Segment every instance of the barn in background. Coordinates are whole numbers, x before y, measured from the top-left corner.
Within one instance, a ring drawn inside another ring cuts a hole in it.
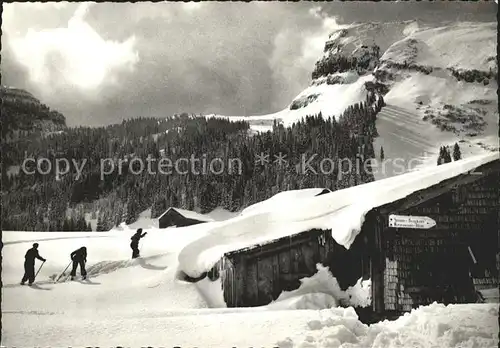
[[[332,192],[330,189],[324,188],[326,189],[324,189],[317,194],[315,195],[318,196]]]
[[[202,214],[199,214],[192,211],[171,207],[159,217],[159,228],[176,227],[181,227],[193,225],[201,223],[210,222],[214,220]]]
[[[431,175],[422,170],[422,179],[430,183],[426,188],[412,193],[403,198],[374,208],[367,213],[359,235],[349,250],[335,242],[330,231],[312,230],[271,241],[265,244],[246,248],[228,253],[217,263],[208,275],[213,279],[220,275],[227,307],[241,307],[265,305],[276,299],[282,292],[297,289],[302,278],[311,276],[317,272],[316,264],[320,263],[329,268],[343,290],[355,284],[359,278],[371,279],[372,302],[368,311],[379,318],[397,316],[421,305],[426,305],[436,301],[442,303],[469,303],[478,301],[478,290],[498,289],[499,265],[499,194],[500,164],[497,158],[471,171],[461,172],[446,181],[433,182]],[[389,226],[389,217],[394,214],[404,216],[424,216],[435,221],[436,225],[430,228],[405,228]]]

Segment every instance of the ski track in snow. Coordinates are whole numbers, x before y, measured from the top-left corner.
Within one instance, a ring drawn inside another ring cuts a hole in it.
[[[376,125],[379,136],[373,140],[378,166],[373,166],[375,179],[379,180],[429,166],[435,166],[440,146],[453,146],[454,142],[459,142],[462,138],[450,132],[440,130],[429,122],[423,120],[418,110],[409,110],[397,105],[388,103],[377,115]],[[460,144],[463,158],[467,158],[473,155],[489,152],[478,146],[480,138],[474,143],[467,141]],[[383,146],[385,158],[384,162],[380,163],[380,150]],[[488,135],[484,134],[486,140]]]
[[[375,151],[378,159],[380,148],[384,147],[385,161],[378,167],[374,168],[375,179],[378,180],[400,174],[426,164],[426,161],[437,153],[439,146],[443,145],[447,138],[452,142],[453,135],[445,134],[437,129],[430,123],[422,121],[418,114],[394,105],[387,105],[378,113],[376,126],[380,137],[375,138],[374,145]]]
[[[43,241],[66,240],[64,239],[76,239],[80,240],[86,238],[110,238],[110,236],[101,236],[97,235],[95,236],[90,235],[90,236],[81,237],[83,236],[62,237],[44,238],[34,239],[23,240],[11,241],[7,241],[2,243],[5,245],[17,244],[28,243],[33,243]]]

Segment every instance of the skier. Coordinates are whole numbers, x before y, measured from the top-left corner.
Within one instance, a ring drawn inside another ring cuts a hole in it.
[[[44,262],[47,260],[39,255],[38,249],[39,243],[34,243],[30,249],[26,252],[25,256],[24,269],[25,273],[20,284],[23,286],[28,279],[29,285],[30,287],[33,283],[35,278],[35,258],[36,258]]]
[[[85,264],[87,261],[87,252],[86,247],[81,247],[70,254],[71,259],[73,263],[71,274],[71,280],[73,280],[76,275],[76,270],[78,266],[79,264],[80,266],[80,272],[82,276],[82,279],[85,280],[86,278],[87,273],[85,268]]]
[[[142,228],[139,228],[135,234],[131,237],[132,243],[131,241],[130,248],[131,246],[133,252],[132,255],[132,259],[139,257],[139,247],[138,249],[139,240],[144,237],[147,233],[148,232],[144,232],[142,235]]]

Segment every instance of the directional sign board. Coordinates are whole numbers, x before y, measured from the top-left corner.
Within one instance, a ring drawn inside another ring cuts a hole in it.
[[[428,229],[436,226],[436,221],[429,217],[421,216],[409,216],[397,215],[391,214],[393,215],[389,215],[389,227],[400,228],[424,229]]]

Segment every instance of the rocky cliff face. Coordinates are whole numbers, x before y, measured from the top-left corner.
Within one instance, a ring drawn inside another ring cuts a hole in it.
[[[456,141],[460,143],[464,157],[492,150],[498,150],[498,113],[497,106],[498,67],[496,57],[497,23],[451,23],[437,27],[426,26],[416,21],[393,23],[366,23],[343,26],[330,35],[312,73],[310,85],[291,102],[288,108],[271,116],[282,119],[287,125],[307,115],[320,113],[325,117],[338,117],[342,112],[356,103],[365,102],[371,105],[377,114],[376,126],[379,135],[374,144],[376,151],[383,147],[386,158],[408,161],[420,158],[423,165],[435,165],[435,159],[440,146],[452,146]],[[397,174],[392,172],[380,174],[377,179]]]
[[[32,136],[44,136],[52,132],[63,131],[66,127],[66,121],[64,116],[60,113],[48,107],[30,93],[24,90],[15,88],[2,86],[0,90],[1,94],[2,102],[1,110],[2,114],[2,143],[11,143]]]
[[[442,130],[468,135],[484,133],[489,123],[494,125],[498,112],[491,107],[496,98],[497,78],[498,68],[496,58],[496,23],[453,23],[439,27],[427,27],[416,21],[394,23],[367,23],[344,26],[332,33],[325,44],[323,55],[319,58],[312,73],[311,86],[293,100],[288,109],[298,111],[302,108],[309,109],[332,109],[326,103],[336,103],[345,104],[345,100],[351,100],[354,93],[360,102],[371,98],[370,94],[385,98],[386,102],[405,108],[420,116],[417,121],[426,121]],[[321,97],[329,93],[328,99]],[[314,104],[323,103],[322,107]],[[333,116],[323,112],[325,116]],[[360,79],[365,80],[361,85]]]

